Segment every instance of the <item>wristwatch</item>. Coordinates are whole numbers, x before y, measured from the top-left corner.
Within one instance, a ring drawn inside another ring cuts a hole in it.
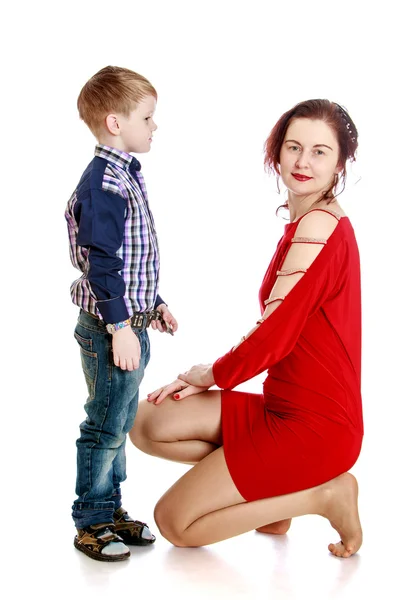
[[[115,333],[115,332],[128,326],[130,326],[131,322],[131,318],[128,318],[127,320],[112,324],[107,324],[106,327],[107,332],[111,334]]]

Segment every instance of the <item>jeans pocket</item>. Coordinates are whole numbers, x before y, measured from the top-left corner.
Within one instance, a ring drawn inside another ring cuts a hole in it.
[[[95,390],[97,378],[98,362],[97,353],[93,352],[93,343],[92,339],[88,339],[81,337],[75,330],[74,335],[80,348],[81,362],[88,390],[90,400],[93,400],[95,396]]]

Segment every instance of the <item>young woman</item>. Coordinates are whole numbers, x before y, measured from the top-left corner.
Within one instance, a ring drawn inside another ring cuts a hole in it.
[[[155,520],[163,536],[176,546],[198,546],[213,543],[255,529],[268,533],[285,533],[292,517],[316,513],[330,520],[342,540],[328,547],[335,556],[348,557],[357,552],[363,540],[357,505],[358,490],[356,479],[347,472],[355,463],[361,450],[363,427],[360,385],[361,367],[361,314],[359,253],[352,225],[335,197],[340,179],[345,182],[347,161],[354,160],[357,147],[357,130],[348,113],[341,106],[326,100],[309,100],[296,105],[279,119],[265,143],[265,165],[280,177],[288,190],[287,208],[290,217],[262,283],[259,296],[261,315],[254,328],[231,350],[212,365],[196,365],[170,384],[153,392],[140,406],[130,438],[136,446],[151,455],[195,465],[162,496],[155,509]],[[268,369],[261,395],[232,391],[233,387]],[[206,391],[215,384],[222,390]]]

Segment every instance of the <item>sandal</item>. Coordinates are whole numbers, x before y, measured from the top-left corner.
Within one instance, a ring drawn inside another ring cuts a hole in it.
[[[130,517],[126,510],[121,507],[115,511],[113,516],[116,534],[121,537],[125,544],[139,546],[145,546],[153,544],[155,542],[156,538],[151,532],[147,524],[140,521],[134,520]]]
[[[95,560],[110,562],[122,561],[128,559],[130,555],[130,551],[125,545],[122,540],[115,532],[115,528],[113,523],[103,523],[89,526],[83,529],[78,529],[78,534],[74,539],[74,544],[76,548]],[[109,551],[113,544],[115,553]],[[108,553],[104,552],[108,547]]]

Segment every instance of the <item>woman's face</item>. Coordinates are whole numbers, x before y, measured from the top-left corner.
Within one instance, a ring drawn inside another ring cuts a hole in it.
[[[280,152],[280,168],[282,180],[289,191],[298,196],[305,196],[317,194],[330,187],[334,176],[343,169],[338,163],[339,159],[339,147],[335,132],[323,120],[314,120],[303,118],[293,119],[288,128]]]

